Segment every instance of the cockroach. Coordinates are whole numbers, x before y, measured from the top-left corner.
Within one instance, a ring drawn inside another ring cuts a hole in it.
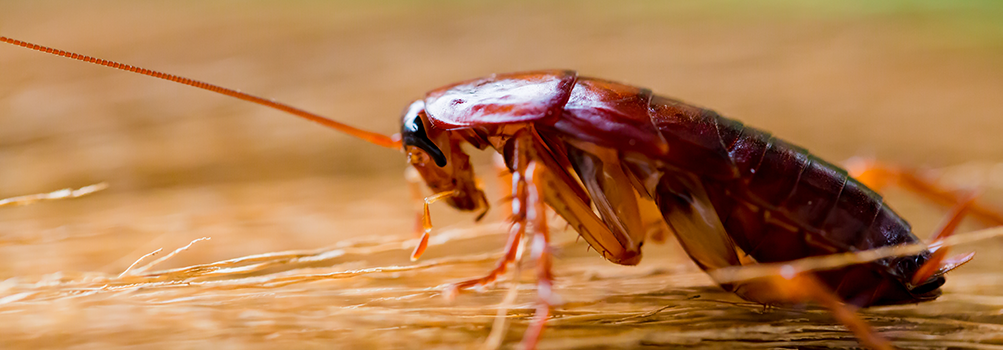
[[[695,263],[704,270],[776,262],[920,242],[906,221],[884,203],[881,196],[842,168],[817,157],[802,148],[704,108],[654,94],[650,90],[600,79],[580,76],[569,70],[546,70],[492,75],[437,88],[411,103],[402,114],[400,133],[390,136],[366,131],[268,99],[185,78],[1,37],[1,42],[181,83],[278,109],[341,131],[371,143],[404,152],[417,176],[408,177],[413,184],[423,183],[436,194],[425,199],[421,216],[422,238],[411,257],[418,258],[425,249],[431,227],[427,205],[440,199],[462,211],[487,211],[488,202],[462,146],[497,150],[511,179],[511,228],[504,255],[494,270],[483,277],[454,284],[451,291],[490,284],[513,263],[523,237],[531,234],[531,252],[536,261],[539,302],[535,319],[523,339],[528,348],[535,345],[554,302],[546,207],[556,212],[608,262],[633,266],[641,260],[645,238],[669,228]],[[938,298],[946,272],[971,259],[971,255],[947,259],[944,248],[825,271],[786,276],[787,286],[758,280],[720,284],[744,299],[764,304],[793,303],[812,299],[828,306],[869,347],[889,347],[841,304],[861,307],[922,302]],[[856,171],[877,183],[902,178],[920,181],[912,186],[934,198],[959,203],[936,237],[950,235],[963,213],[969,210],[998,225],[1003,219],[983,207],[889,167],[873,166]]]

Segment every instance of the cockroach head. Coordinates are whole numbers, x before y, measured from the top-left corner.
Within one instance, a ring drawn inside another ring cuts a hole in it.
[[[462,210],[487,209],[486,197],[479,187],[467,154],[460,148],[462,140],[450,130],[435,129],[431,124],[422,99],[412,103],[402,116],[401,141],[410,164],[429,188],[435,193],[452,192],[446,200],[453,207]]]
[[[401,133],[401,137],[405,151],[409,152],[408,147],[415,147],[425,152],[435,163],[439,167],[444,167],[447,163],[447,158],[440,148],[430,139],[426,131],[429,123],[427,115],[424,109],[424,102],[420,100],[411,104],[405,112],[402,119]]]

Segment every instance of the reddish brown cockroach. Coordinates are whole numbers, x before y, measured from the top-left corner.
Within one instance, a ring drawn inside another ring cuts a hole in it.
[[[501,155],[511,176],[512,227],[503,259],[487,276],[455,284],[455,289],[485,285],[494,281],[514,261],[520,241],[531,227],[533,256],[537,259],[539,304],[536,320],[523,339],[528,346],[535,345],[551,307],[552,280],[545,205],[557,212],[605,259],[624,266],[638,264],[649,228],[665,222],[693,260],[704,270],[796,259],[919,242],[907,223],[883,203],[881,196],[849,175],[847,171],[812,155],[808,151],[709,110],[652,94],[650,90],[594,78],[580,77],[573,71],[553,70],[493,75],[438,88],[412,103],[403,114],[401,133],[392,137],[365,131],[279,103],[197,81],[0,37],[1,42],[186,84],[279,109],[383,146],[404,151],[421,179],[436,195],[426,198],[422,221],[425,232],[412,257],[422,255],[430,227],[427,204],[442,198],[458,210],[487,210],[488,202],[461,147],[466,144],[482,150],[491,147]],[[785,285],[755,280],[720,285],[748,300],[766,304],[818,301],[827,306],[869,346],[881,348],[888,346],[839,302],[861,307],[929,301],[939,297],[945,273],[971,257],[945,259],[943,249],[789,277]],[[996,224],[1003,221],[989,210],[889,168],[873,168],[860,172],[881,181],[898,178],[915,179],[914,187],[942,201],[960,203],[938,237],[949,235],[967,209]]]

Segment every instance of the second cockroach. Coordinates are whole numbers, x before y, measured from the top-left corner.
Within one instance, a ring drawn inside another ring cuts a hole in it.
[[[436,194],[424,199],[423,236],[412,257],[417,259],[425,249],[431,227],[427,204],[442,199],[457,210],[486,211],[489,204],[461,147],[492,148],[500,154],[511,177],[511,230],[503,259],[486,276],[453,284],[452,291],[492,283],[514,262],[520,242],[529,235],[537,267],[539,303],[536,319],[523,340],[529,346],[535,346],[553,302],[549,238],[544,208],[552,208],[608,261],[629,266],[640,262],[645,238],[673,234],[693,260],[704,270],[773,262],[920,242],[905,221],[883,202],[882,197],[844,170],[770,134],[681,101],[652,94],[651,90],[579,75],[571,70],[550,70],[492,75],[435,89],[413,103],[402,113],[400,134],[391,136],[365,131],[273,101],[197,81],[0,37],[1,42],[186,84],[276,108],[347,133],[377,145],[403,151],[418,175],[410,180],[424,183]],[[788,278],[789,286],[758,280],[720,284],[744,299],[765,304],[796,303],[814,299],[828,306],[870,347],[882,348],[888,345],[854,317],[840,317],[846,311],[834,300],[861,307],[929,301],[939,297],[945,273],[969,259],[971,255],[947,259],[946,248]],[[960,203],[938,237],[949,235],[962,213],[969,209],[998,224],[999,216],[945,191],[926,190],[946,201]],[[777,291],[792,286],[809,291],[805,297]],[[885,168],[872,168],[878,171],[883,180],[895,176]]]

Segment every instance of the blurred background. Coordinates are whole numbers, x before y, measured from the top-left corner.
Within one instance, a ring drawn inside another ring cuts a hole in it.
[[[85,2],[0,0],[0,35],[198,79],[274,99],[387,135],[398,131],[399,115],[411,100],[440,85],[498,72],[560,67],[635,85],[702,106],[775,134],[836,163],[857,155],[941,172],[946,185],[984,188],[987,202],[1003,203],[1003,3],[992,1],[737,1],[428,1],[259,1]],[[403,178],[404,156],[268,109],[195,89],[8,46],[0,46],[0,198],[107,182],[111,189],[88,197],[0,210],[0,348],[208,347],[477,347],[486,338],[505,287],[445,302],[433,286],[485,273],[493,264],[489,261],[278,287],[205,290],[195,287],[91,294],[59,287],[97,276],[116,276],[142,255],[162,247],[170,251],[202,236],[212,237],[157,267],[179,267],[284,250],[307,250],[363,240],[397,242],[413,238],[414,210]],[[573,243],[557,258],[559,289],[568,303],[541,348],[622,347],[653,345],[709,347],[856,346],[852,337],[818,309],[767,312],[720,291],[671,243],[646,251],[646,261],[638,268],[612,266]],[[977,260],[949,277],[946,296],[934,303],[868,311],[867,318],[901,346],[1003,346],[1001,243],[993,242],[961,249],[978,251]],[[317,273],[378,266],[409,265],[407,248],[391,253],[327,260],[309,266],[293,265],[267,273]],[[946,211],[891,188],[886,197],[923,238],[937,226]],[[426,260],[500,251],[504,237],[495,230],[472,239],[449,241],[429,249]],[[440,206],[433,208],[433,222],[443,231],[478,230],[471,217]],[[509,343],[518,341],[533,300],[532,278],[523,278]],[[641,321],[617,321],[670,305],[685,311],[647,315]],[[479,172],[492,182],[489,154],[476,154]],[[43,299],[37,291],[44,286],[54,293]],[[561,240],[574,241],[573,232],[561,234]]]

